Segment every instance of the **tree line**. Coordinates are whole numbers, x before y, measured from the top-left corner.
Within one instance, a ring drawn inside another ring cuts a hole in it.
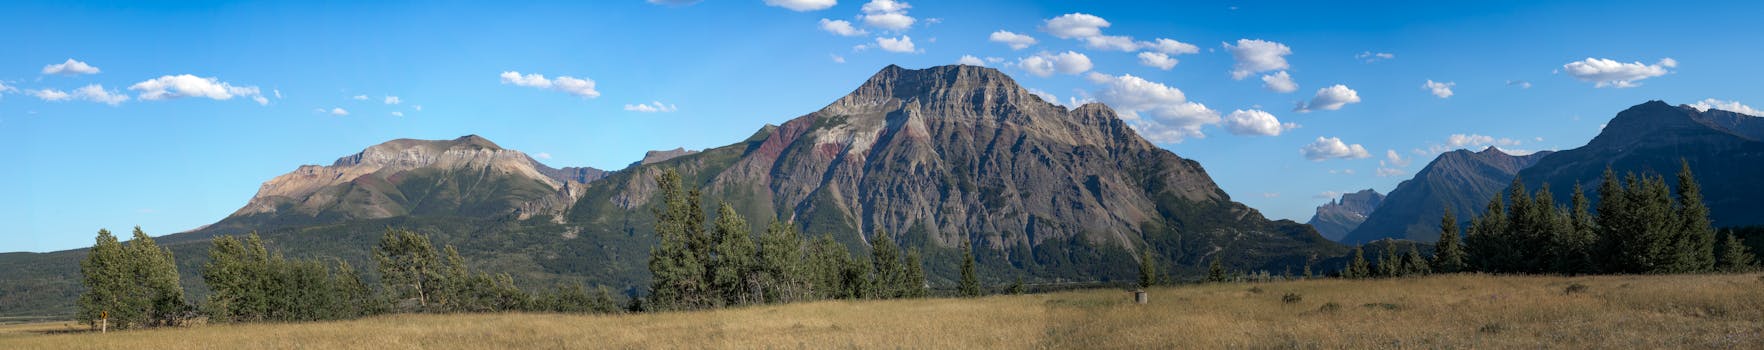
[[[1729,272],[1754,270],[1756,262],[1750,249],[1731,230],[1719,236],[1709,217],[1709,210],[1687,162],[1683,162],[1676,178],[1676,197],[1663,176],[1628,173],[1620,180],[1613,170],[1606,168],[1598,188],[1600,200],[1594,207],[1578,184],[1573,188],[1569,203],[1558,205],[1547,183],[1536,192],[1528,192],[1521,179],[1515,179],[1506,194],[1496,194],[1481,215],[1471,218],[1466,234],[1460,237],[1457,218],[1447,209],[1441,221],[1442,232],[1433,257],[1423,263],[1413,243],[1408,253],[1397,258],[1394,243],[1388,242],[1374,270],[1358,248],[1340,276],[1352,278],[1389,277],[1436,272],[1544,273],[1561,274],[1623,274]]]
[[[546,291],[529,292],[515,286],[512,276],[470,271],[456,249],[449,245],[439,254],[426,236],[407,230],[388,228],[373,253],[381,279],[377,287],[368,283],[363,274],[341,259],[291,259],[267,248],[258,234],[213,238],[208,258],[200,273],[210,293],[196,304],[186,300],[172,253],[136,227],[133,238],[123,245],[108,230],[102,230],[81,266],[85,291],[78,300],[76,319],[95,327],[102,318],[111,328],[122,329],[180,325],[205,316],[209,322],[309,321],[347,319],[385,313],[445,312],[502,312],[506,311],[590,313],[618,312],[621,308],[604,286],[592,292],[580,285],[562,285]]]

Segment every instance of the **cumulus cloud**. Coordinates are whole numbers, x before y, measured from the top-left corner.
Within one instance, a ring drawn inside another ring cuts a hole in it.
[[[845,58],[839,55],[835,54],[829,54],[831,60],[836,63],[844,63],[846,62]]]
[[[1436,82],[1429,79],[1424,84],[1422,87],[1423,90],[1427,90],[1432,94],[1442,99],[1451,97],[1454,93],[1452,89],[1456,84],[1453,82]]]
[[[1153,67],[1163,70],[1171,70],[1179,61],[1166,54],[1157,52],[1141,52],[1137,55],[1142,65]]]
[[[868,32],[853,26],[851,22],[843,20],[832,20],[824,18],[820,20],[820,29],[827,32],[842,36],[860,36],[868,34]]]
[[[1176,88],[1130,75],[1113,76],[1100,73],[1091,73],[1087,78],[1092,82],[1103,86],[1099,93],[1100,99],[1120,112],[1122,118],[1149,140],[1162,143],[1177,143],[1189,138],[1202,138],[1206,136],[1201,131],[1202,126],[1221,123],[1219,113],[1199,103],[1187,101],[1184,93]]]
[[[1710,98],[1688,105],[1700,111],[1706,111],[1710,109],[1716,109],[1743,114],[1756,117],[1764,117],[1764,112],[1736,101],[1729,101]]]
[[[334,116],[345,116],[349,115],[349,112],[342,108],[338,107],[330,110],[328,113]]]
[[[1282,93],[1290,93],[1298,90],[1298,85],[1287,72],[1283,70],[1273,74],[1263,75],[1261,79],[1264,83],[1264,87],[1271,91]]]
[[[396,96],[384,96],[384,103],[388,105],[394,105],[401,104],[402,100]]]
[[[1199,48],[1195,45],[1165,38],[1159,38],[1152,42],[1141,43],[1142,47],[1148,50],[1169,55],[1194,54],[1199,52]]]
[[[958,64],[976,66],[985,66],[986,64],[983,60],[977,57],[970,55],[964,55],[956,61]]]
[[[764,3],[769,6],[780,7],[800,12],[815,11],[829,8],[836,5],[836,0],[764,0]]]
[[[1347,104],[1362,102],[1356,91],[1351,89],[1344,85],[1338,84],[1325,88],[1319,89],[1315,96],[1310,102],[1299,105],[1294,111],[1302,113],[1307,113],[1316,110],[1337,110]]]
[[[999,43],[1005,44],[1013,50],[1019,50],[1024,49],[1036,44],[1037,40],[1031,36],[1003,30],[998,30],[989,35],[989,41]]]
[[[42,70],[42,74],[76,75],[89,74],[96,74],[100,72],[99,68],[90,65],[84,62],[69,58],[64,63],[46,65]]]
[[[1131,52],[1141,49],[1141,42],[1136,42],[1133,38],[1126,36],[1097,35],[1082,38],[1088,48],[1100,50],[1110,50],[1126,52]]]
[[[1239,80],[1258,72],[1289,69],[1289,65],[1284,57],[1293,53],[1290,48],[1281,43],[1256,39],[1240,39],[1235,46],[1229,43],[1223,44],[1224,48],[1231,53],[1236,63],[1232,72],[1233,78]]]
[[[1395,55],[1391,53],[1377,52],[1365,51],[1355,55],[1355,58],[1363,61],[1366,63],[1371,63],[1383,60],[1393,59]]]
[[[909,28],[916,22],[915,18],[907,15],[907,10],[912,6],[905,2],[890,0],[873,0],[861,7],[861,20],[867,25],[893,31],[903,31]]]
[[[649,104],[627,104],[623,106],[623,110],[644,113],[654,113],[673,112],[677,110],[676,106],[669,104],[664,104],[658,101],[655,101]]]
[[[40,90],[31,90],[27,93],[45,101],[65,101],[71,99],[71,95],[63,91],[52,89],[44,89]]]
[[[112,90],[106,90],[102,85],[96,84],[92,84],[74,90],[72,94],[74,98],[94,102],[115,106],[130,99],[128,95]]]
[[[1277,136],[1284,131],[1299,127],[1292,123],[1282,123],[1273,115],[1264,111],[1251,109],[1253,110],[1236,110],[1224,117],[1224,125],[1228,132],[1236,135],[1259,136]]]
[[[1674,68],[1678,65],[1674,59],[1665,58],[1652,65],[1636,62],[1624,63],[1609,59],[1595,58],[1587,58],[1584,60],[1567,63],[1562,67],[1561,72],[1581,81],[1595,83],[1596,88],[1612,87],[1619,88],[1627,88],[1640,86],[1639,81],[1649,78],[1661,76],[1671,72],[1667,68]]]
[[[1101,29],[1110,26],[1109,22],[1099,17],[1083,13],[1070,13],[1050,19],[1044,21],[1043,29],[1050,34],[1063,39],[1083,38],[1101,35]]]
[[[524,74],[514,71],[506,71],[500,74],[501,83],[525,87],[554,90],[585,98],[597,98],[600,94],[596,89],[596,83],[591,79],[566,76],[560,76],[554,79],[550,79],[540,74]]]
[[[901,53],[912,53],[917,51],[916,47],[909,36],[904,35],[898,38],[876,37],[876,46],[885,51]]]
[[[1387,161],[1391,164],[1398,167],[1405,167],[1412,163],[1413,158],[1404,158],[1399,153],[1392,149],[1387,149],[1387,152],[1385,156],[1385,161]]]
[[[189,74],[175,75],[168,75],[134,84],[127,89],[138,92],[139,100],[153,101],[188,97],[207,98],[215,100],[227,100],[237,97],[244,97],[252,99],[262,105],[267,105],[268,101],[261,93],[260,89],[255,86],[235,86],[212,77],[199,77]]]
[[[1329,159],[1356,159],[1369,158],[1370,154],[1362,145],[1345,143],[1338,138],[1332,137],[1318,137],[1314,142],[1301,148],[1301,154],[1307,159],[1314,161],[1321,161]]]
[[[1092,62],[1086,55],[1072,51],[1068,51],[1058,54],[1053,54],[1045,52],[1018,60],[1017,65],[1031,74],[1042,77],[1048,77],[1056,73],[1065,74],[1078,74],[1088,71],[1093,68]]]

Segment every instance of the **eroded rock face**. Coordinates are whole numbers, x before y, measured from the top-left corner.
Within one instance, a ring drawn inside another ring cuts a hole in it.
[[[1366,189],[1357,192],[1343,194],[1339,200],[1333,199],[1324,205],[1317,207],[1316,212],[1307,224],[1312,226],[1323,236],[1332,240],[1341,240],[1346,234],[1359,226],[1383,200],[1384,196],[1372,189]]]
[[[555,214],[567,209],[581,193],[584,182],[604,176],[604,172],[590,168],[550,169],[521,152],[502,148],[482,137],[470,135],[452,140],[423,140],[401,139],[372,146],[358,153],[340,158],[330,166],[306,165],[264,183],[256,195],[230,217],[274,214],[316,217],[324,215],[347,219],[374,219],[423,212],[443,212],[463,205],[480,206],[474,209],[492,212],[505,211],[523,218],[541,214]],[[505,208],[486,208],[483,204],[503,204]]]

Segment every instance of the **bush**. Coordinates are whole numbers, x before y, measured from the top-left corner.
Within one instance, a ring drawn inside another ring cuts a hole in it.
[[[1333,312],[1338,311],[1341,307],[1341,305],[1335,302],[1331,301],[1326,303],[1319,307],[1317,311],[1322,312]]]
[[[1293,304],[1301,302],[1303,298],[1301,294],[1293,292],[1286,292],[1282,297],[1283,303],[1289,304]]]
[[[1586,292],[1589,288],[1589,286],[1576,282],[1572,283],[1564,289],[1564,295],[1570,295],[1578,293],[1582,293]]]

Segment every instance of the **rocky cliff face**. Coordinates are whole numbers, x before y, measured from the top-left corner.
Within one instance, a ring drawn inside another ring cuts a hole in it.
[[[310,223],[358,219],[375,219],[406,215],[513,215],[519,219],[560,214],[580,196],[584,182],[603,177],[605,172],[590,168],[553,169],[540,164],[522,152],[505,149],[482,137],[471,135],[456,139],[440,141],[400,139],[369,147],[361,152],[341,158],[328,166],[306,165],[264,183],[256,195],[220,224],[255,223]]]
[[[1372,189],[1366,189],[1357,192],[1344,194],[1339,200],[1333,199],[1328,203],[1317,207],[1315,215],[1306,223],[1317,230],[1321,235],[1332,240],[1341,240],[1346,234],[1359,226],[1383,200],[1385,196]]]
[[[1491,147],[1479,152],[1459,150],[1441,154],[1409,180],[1401,182],[1363,222],[1339,241],[1348,244],[1359,244],[1387,238],[1405,239],[1426,242],[1437,241],[1440,230],[1439,223],[1446,210],[1451,210],[1462,222],[1481,212],[1490,199],[1508,187],[1517,173],[1554,153],[1545,151],[1522,156],[1513,155]]]
[[[1272,222],[1220,191],[1200,165],[1146,142],[1102,103],[1070,109],[1043,101],[995,69],[966,66],[941,66],[917,71],[890,65],[849,94],[820,110],[761,131],[746,142],[622,171],[636,176],[609,178],[607,200],[630,211],[647,205],[654,185],[650,176],[660,165],[681,168],[688,180],[701,181],[708,195],[737,204],[748,217],[791,219],[812,235],[829,234],[861,247],[876,230],[894,232],[928,247],[953,247],[966,238],[994,251],[1024,250],[1018,259],[1033,260],[1030,250],[1113,249],[1124,254],[1150,248],[1184,265],[1220,253],[1233,263],[1260,267],[1276,261],[1291,262],[1306,253],[1336,247],[1300,224]],[[608,222],[621,220],[582,212],[584,221]],[[578,208],[603,199],[590,194]]]

